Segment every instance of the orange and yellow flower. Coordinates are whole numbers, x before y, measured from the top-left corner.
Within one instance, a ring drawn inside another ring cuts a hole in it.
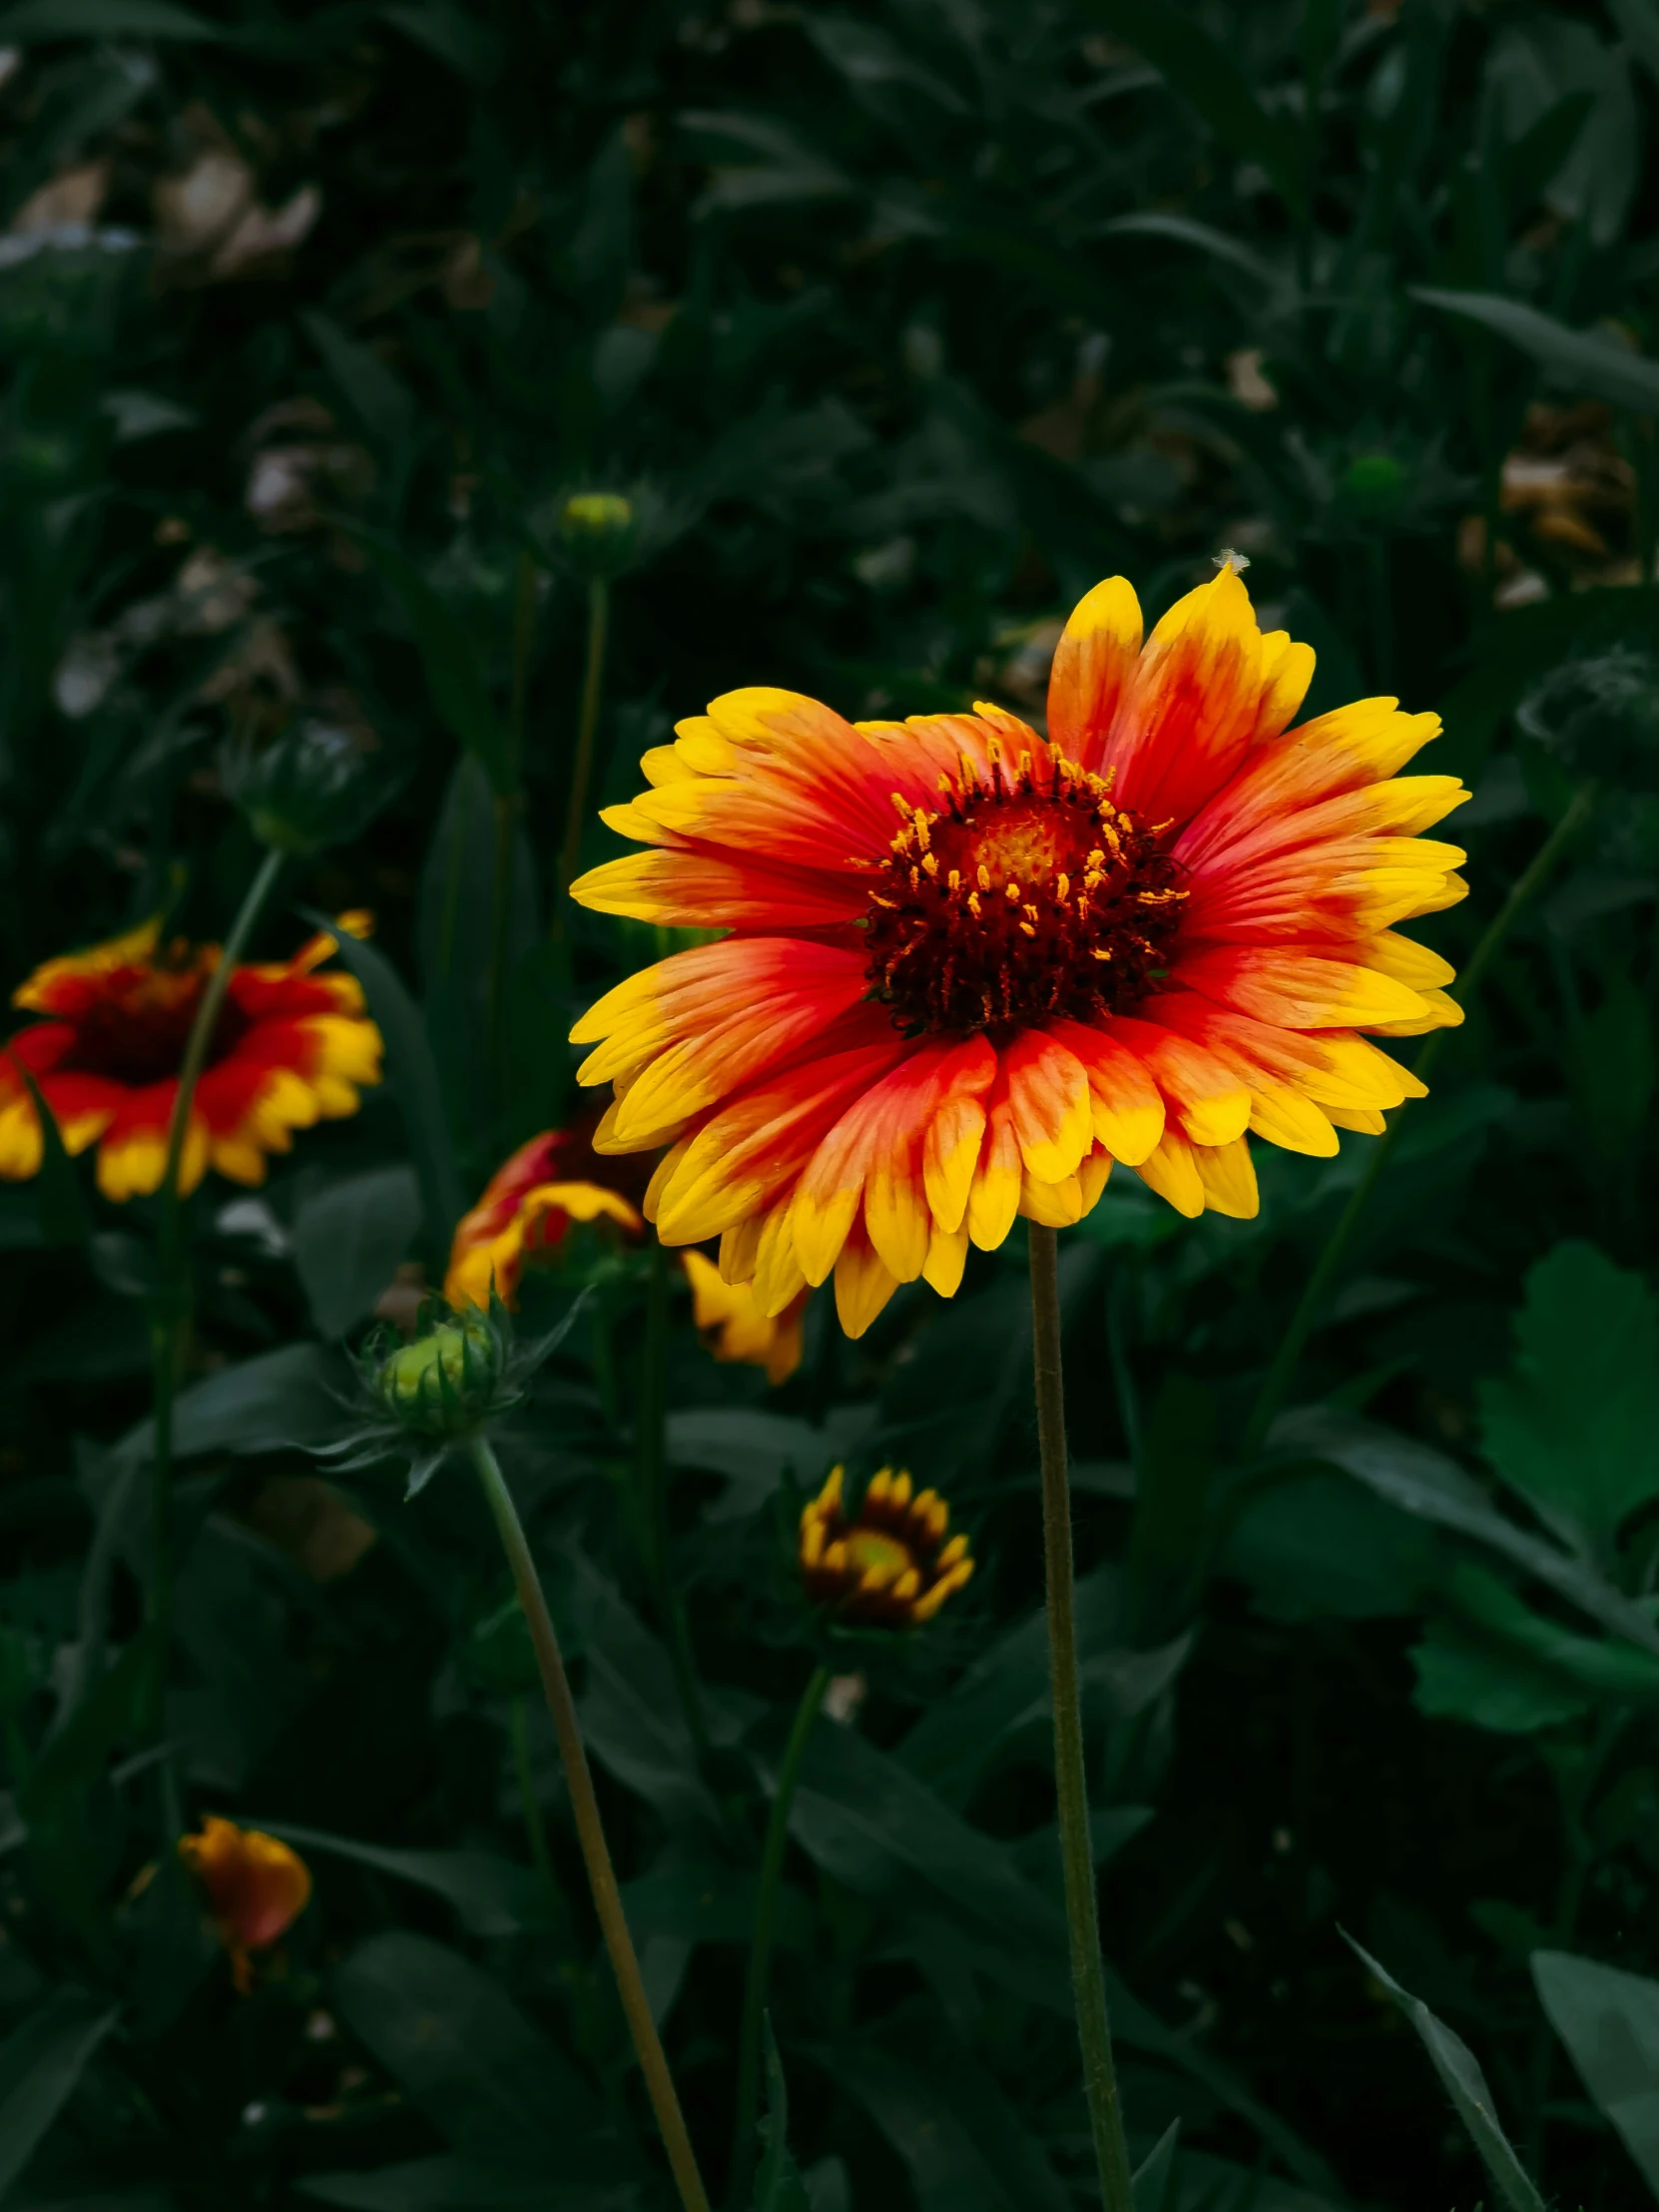
[[[162,1180],[180,1067],[201,996],[221,957],[218,945],[160,944],[159,923],[152,921],[125,936],[44,962],[14,994],[14,1005],[48,1017],[14,1034],[0,1053],[0,1178],[20,1180],[37,1174],[44,1153],[39,1118],[22,1069],[43,1096],[71,1155],[97,1144],[97,1182],[105,1197],[118,1202],[157,1191]],[[360,1088],[380,1080],[381,1040],[353,977],[312,972],[337,949],[334,936],[319,933],[286,962],[236,966],[195,1097],[181,1161],[180,1190],[192,1191],[210,1166],[236,1182],[255,1186],[265,1179],[267,1156],[290,1150],[292,1130],[355,1112]],[[346,914],[340,928],[362,935],[367,917]]]
[[[650,1163],[603,1157],[593,1152],[591,1119],[572,1128],[542,1133],[519,1148],[491,1179],[477,1205],[457,1224],[444,1286],[444,1296],[453,1309],[487,1308],[492,1290],[507,1306],[515,1308],[525,1268],[553,1262],[574,1225],[600,1223],[633,1243],[645,1235],[645,1223],[639,1208],[649,1177]],[[689,1251],[676,1255],[692,1292],[695,1324],[716,1360],[762,1367],[775,1387],[796,1372],[802,1360],[805,1292],[778,1316],[763,1315],[750,1288],[725,1284],[713,1262],[703,1253]]]
[[[819,1495],[802,1510],[798,1555],[807,1595],[849,1623],[889,1627],[924,1625],[971,1577],[975,1567],[965,1534],[946,1539],[950,1509],[931,1487],[913,1494],[910,1473],[883,1467],[871,1478],[855,1512],[848,1515],[843,1500],[844,1468],[834,1467]]]
[[[1255,1214],[1258,1193],[1247,1133],[1319,1157],[1337,1152],[1339,1128],[1380,1133],[1385,1112],[1423,1087],[1369,1038],[1414,1034],[1462,1018],[1443,990],[1452,969],[1394,927],[1462,897],[1458,848],[1418,835],[1467,797],[1455,778],[1397,773],[1438,730],[1438,718],[1369,699],[1292,728],[1315,658],[1283,632],[1264,635],[1232,563],[1173,607],[1144,642],[1136,595],[1121,577],[1097,585],[1072,613],[1054,659],[1046,738],[1000,708],[853,725],[810,698],[767,688],[728,693],[642,761],[650,789],[603,819],[648,849],[598,866],[572,887],[586,906],[671,926],[725,927],[729,936],[670,956],[609,992],[575,1025],[573,1039],[594,1045],[580,1079],[616,1088],[594,1142],[602,1153],[667,1147],[642,1209],[671,1246],[721,1238],[720,1273],[774,1315],[832,1273],[842,1327],[861,1335],[900,1284],[922,1277],[946,1297],[959,1285],[968,1246],[997,1247],[1017,1216],[1060,1227],[1087,1213],[1119,1160],[1182,1213]]]
[[[303,1910],[311,1893],[311,1877],[305,1864],[285,1843],[264,1832],[244,1829],[218,1816],[206,1817],[200,1833],[179,1839],[180,1857],[203,1886],[232,1966],[236,1987],[245,1993],[252,1987],[252,1952],[275,1945]]]

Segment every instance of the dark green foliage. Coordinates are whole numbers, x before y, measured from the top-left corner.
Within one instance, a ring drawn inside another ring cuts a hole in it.
[[[1371,1156],[1358,1135],[1330,1162],[1259,1151],[1261,1218],[1184,1223],[1123,1170],[1061,1252],[1092,1820],[1139,2212],[1624,2205],[1659,2180],[1659,1328],[1654,1301],[1659,874],[1658,9],[1652,0],[1292,0],[554,6],[551,0],[24,0],[2,12],[0,245],[0,962],[8,992],[47,956],[163,913],[168,934],[224,935],[275,823],[293,857],[256,958],[366,905],[376,940],[339,940],[386,1044],[386,1081],[353,1117],[303,1132],[257,1195],[209,1178],[189,1205],[192,1323],[174,1418],[176,1601],[168,1656],[147,1624],[153,1205],[110,1206],[49,1126],[41,1174],[0,1190],[0,2203],[11,2212],[228,2212],[316,2202],[380,2212],[653,2212],[671,2201],[585,1889],[551,1730],[487,1515],[455,1465],[406,1506],[389,1438],[355,1436],[346,1349],[441,1281],[453,1226],[512,1146],[578,1112],[570,1020],[674,939],[558,897],[591,626],[610,618],[581,863],[619,848],[597,820],[676,721],[735,684],[793,684],[861,717],[1040,698],[1058,621],[1102,574],[1130,574],[1152,618],[1236,547],[1262,613],[1318,649],[1311,713],[1378,690],[1445,717],[1427,767],[1467,778],[1470,902],[1415,928],[1460,965],[1574,802],[1590,813],[1506,936],[1386,1161],[1261,1452],[1240,1442],[1299,1296]],[[821,1635],[795,1590],[794,1523],[830,1465],[909,1464],[971,1533],[979,1572],[924,1635],[830,1638],[837,1687],[809,1742],[778,1913],[754,2212],[1054,2212],[1094,2201],[1058,1886],[1023,1244],[974,1260],[955,1303],[907,1290],[857,1346],[813,1302],[802,1372],[778,1391],[699,1345],[680,1277],[587,1233],[524,1296],[526,1344],[580,1312],[496,1436],[551,1591],[648,1986],[716,2200],[726,2184],[744,1967],[769,1791]],[[171,1838],[209,1812],[284,1836],[313,1870],[313,1901],[241,1997]],[[650,1358],[667,1280],[667,1407],[659,1428]]]

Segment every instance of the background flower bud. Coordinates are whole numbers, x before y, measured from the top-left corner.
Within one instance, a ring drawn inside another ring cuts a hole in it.
[[[349,731],[324,721],[309,719],[292,725],[274,741],[258,746],[244,739],[226,748],[221,760],[221,776],[225,789],[263,844],[284,853],[303,854],[352,841],[395,796],[406,774]]]

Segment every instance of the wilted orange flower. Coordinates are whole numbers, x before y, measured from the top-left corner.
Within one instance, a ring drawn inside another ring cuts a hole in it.
[[[493,1176],[478,1203],[456,1227],[443,1293],[451,1308],[487,1307],[492,1287],[507,1306],[515,1306],[525,1267],[554,1259],[574,1224],[606,1222],[632,1242],[644,1236],[645,1224],[637,1204],[648,1182],[649,1163],[603,1158],[592,1150],[593,1119],[569,1129],[545,1132],[523,1144]],[[749,1288],[724,1284],[714,1263],[699,1252],[677,1254],[692,1292],[696,1325],[717,1359],[762,1367],[775,1386],[788,1379],[801,1363],[804,1296],[778,1317],[762,1315]]]
[[[182,1859],[203,1886],[231,1961],[235,1985],[246,1994],[252,1985],[252,1952],[275,1944],[304,1909],[311,1893],[311,1877],[305,1864],[285,1843],[266,1833],[244,1829],[224,1818],[207,1816],[198,1835],[181,1837],[178,1848]]]
[[[43,1149],[37,1111],[18,1067],[26,1068],[50,1108],[71,1155],[98,1143],[98,1188],[112,1201],[153,1193],[161,1186],[182,1058],[201,997],[221,955],[217,944],[159,946],[159,923],[152,921],[123,937],[43,963],[14,994],[13,1004],[50,1017],[16,1033],[0,1052],[0,1179],[25,1179],[39,1172]],[[264,1180],[267,1156],[290,1150],[292,1130],[355,1112],[361,1087],[380,1080],[381,1040],[353,977],[312,973],[337,948],[333,935],[317,934],[286,962],[237,966],[195,1096],[181,1161],[180,1188],[191,1192],[210,1165],[235,1182],[255,1186]],[[345,914],[339,927],[364,935],[368,917]]]
[[[891,1627],[917,1626],[929,1621],[953,1592],[966,1584],[975,1569],[966,1536],[959,1534],[945,1542],[950,1509],[931,1487],[913,1495],[910,1473],[883,1468],[872,1477],[854,1515],[847,1515],[843,1503],[843,1467],[834,1467],[818,1497],[804,1509],[800,1523],[799,1558],[808,1594],[848,1622]]]
[[[1136,595],[1121,577],[1099,584],[1075,609],[1054,657],[1046,739],[1001,708],[852,725],[814,700],[772,689],[732,692],[643,759],[651,789],[603,819],[652,850],[604,863],[573,886],[584,905],[675,926],[725,926],[732,935],[673,955],[606,994],[572,1031],[594,1045],[580,1079],[617,1090],[594,1141],[603,1152],[669,1145],[643,1206],[669,1245],[721,1238],[721,1270],[774,1314],[833,1271],[842,1327],[859,1336],[901,1283],[922,1276],[947,1297],[959,1284],[968,1244],[999,1246],[1017,1214],[1059,1227],[1090,1210],[1117,1158],[1183,1213],[1255,1214],[1258,1195],[1246,1132],[1316,1156],[1337,1151],[1337,1128],[1381,1132],[1385,1111],[1423,1087],[1360,1033],[1405,1036],[1461,1018],[1441,989],[1453,971],[1391,926],[1460,899],[1459,849],[1415,836],[1467,796],[1454,778],[1395,775],[1439,725],[1375,698],[1290,730],[1315,658],[1281,631],[1264,637],[1232,563],[1167,613],[1144,645]]]

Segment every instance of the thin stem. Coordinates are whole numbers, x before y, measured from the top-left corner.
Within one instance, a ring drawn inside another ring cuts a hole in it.
[[[577,1714],[552,1620],[526,1535],[490,1442],[481,1433],[471,1438],[471,1455],[505,1551],[520,1604],[529,1628],[547,1703],[553,1719],[592,1896],[647,2091],[685,2212],[708,2212],[708,2200],[645,1990],[606,1841]]]
[[[668,1503],[666,1422],[669,1294],[668,1255],[654,1242],[650,1252],[636,1434],[642,1540],[657,1610],[667,1642],[679,1700],[700,1759],[708,1757],[710,1743],[685,1611],[674,1585]]]
[[[1245,1450],[1260,1449],[1293,1382],[1303,1352],[1349,1242],[1385,1167],[1398,1134],[1405,1107],[1400,1106],[1374,1145],[1367,1167],[1349,1198],[1309,1278],[1259,1393],[1246,1431]],[[1560,854],[1594,807],[1595,787],[1587,784],[1576,795],[1485,930],[1456,984],[1455,996],[1462,1005],[1471,1002],[1485,972],[1515,918],[1549,876]],[[1411,1071],[1425,1083],[1451,1032],[1443,1027],[1428,1038]]]
[[[808,1742],[829,1685],[830,1667],[822,1662],[811,1676],[797,1710],[778,1776],[769,1819],[756,1903],[741,2033],[736,2119],[729,2196],[734,2212],[742,2203],[753,2164],[758,2116],[762,2031],[768,1996],[778,1895],[787,1846],[789,1818]]]
[[[156,1291],[151,1319],[154,1412],[152,1459],[152,1568],[146,1608],[155,1643],[149,1699],[152,1729],[160,1731],[166,1673],[166,1643],[172,1596],[170,1519],[173,1406],[177,1386],[182,1325],[189,1304],[182,1231],[181,1168],[197,1090],[233,974],[280,870],[283,855],[268,851],[246,895],[199,1002],[181,1064],[159,1194]]]
[[[610,586],[605,579],[594,579],[589,583],[587,642],[575,756],[572,768],[554,921],[555,936],[563,934],[565,922],[564,896],[577,873],[593,764],[607,646]]]
[[[1047,1613],[1058,1817],[1074,1996],[1085,2086],[1105,2212],[1134,2212],[1133,2188],[1113,2060],[1098,1925],[1095,1866],[1090,1829],[1074,1609],[1072,1536],[1064,1416],[1056,1232],[1033,1222],[1029,1231],[1035,1385],[1042,1484]]]

